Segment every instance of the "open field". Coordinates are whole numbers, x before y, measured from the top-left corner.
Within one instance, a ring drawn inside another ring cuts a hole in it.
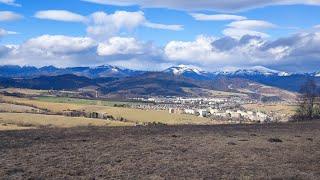
[[[0,113],[0,122],[8,124],[17,125],[21,127],[53,127],[68,128],[72,127],[91,126],[130,126],[134,125],[133,123],[129,123],[116,121],[104,120],[87,118],[79,117],[69,117],[54,115],[33,114],[23,113]]]
[[[30,178],[51,179],[219,179],[320,179],[320,122],[308,122],[306,123],[294,123],[259,125],[177,126],[131,127],[111,127],[99,128],[95,127],[62,129],[46,129],[0,132],[0,177],[7,179],[26,179]]]
[[[294,115],[295,111],[297,107],[298,106],[293,105],[281,104],[246,104],[248,105],[244,105],[243,107],[249,110],[257,110],[263,112],[270,113],[272,112],[280,114],[287,116],[291,116]]]
[[[228,97],[232,96],[239,97],[246,97],[249,95],[242,93],[238,93],[222,91],[212,90],[205,89],[199,88],[182,88],[184,91],[189,93],[192,94],[193,97],[199,97],[197,96],[204,97],[202,96],[212,97]]]
[[[43,94],[48,93],[48,90],[37,90],[31,89],[15,88],[4,88],[0,90],[0,92],[16,93],[28,95],[39,95]]]
[[[198,117],[193,115],[181,114],[170,114],[166,111],[146,110],[135,109],[131,108],[124,108],[108,106],[98,105],[89,105],[85,103],[64,103],[58,102],[59,100],[55,102],[41,101],[34,99],[20,98],[4,96],[0,96],[0,100],[1,99],[6,102],[17,103],[32,106],[42,109],[47,109],[52,112],[60,113],[67,110],[74,110],[90,112],[96,112],[109,114],[118,119],[123,118],[128,122],[137,123],[155,122],[169,124],[169,125],[180,124],[218,124],[224,122],[215,121],[205,118]]]
[[[33,129],[35,128],[33,127],[25,127],[19,126],[15,124],[2,123],[0,119],[0,131],[7,131],[18,130]]]
[[[99,105],[106,106],[123,105],[131,104],[134,102],[129,102],[115,101],[111,101],[97,100],[81,99],[75,98],[57,97],[45,97],[44,96],[36,98],[36,100],[44,102],[64,103],[78,104],[83,105]]]
[[[35,108],[29,106],[19,105],[4,103],[0,103],[0,111],[5,112],[31,112],[40,111],[39,109]]]

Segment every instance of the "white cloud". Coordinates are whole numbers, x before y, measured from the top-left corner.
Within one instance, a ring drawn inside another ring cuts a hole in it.
[[[0,0],[0,3],[7,4],[8,5],[20,7],[21,5],[15,2],[15,0]]]
[[[267,29],[274,28],[278,27],[276,25],[266,21],[254,20],[244,20],[240,21],[236,21],[232,22],[226,26],[233,28],[239,29],[254,30]]]
[[[133,12],[121,11],[117,11],[113,14],[107,14],[103,12],[96,12],[91,15],[89,25],[87,29],[89,36],[99,39],[107,39],[108,37],[116,35],[121,30],[131,31],[139,26],[143,26],[156,29],[171,30],[178,31],[183,29],[182,25],[170,25],[154,23],[148,21],[145,17],[142,11]]]
[[[199,1],[193,0],[194,1],[188,0],[189,1],[183,0],[155,0],[151,1],[145,0],[81,0],[83,1],[101,4],[110,5],[123,6],[127,6],[138,5],[144,8],[164,8],[184,10],[208,10],[224,12],[233,12],[256,8],[261,7],[276,5],[292,5],[296,4],[313,5],[320,5],[320,0],[227,0],[223,1],[213,0],[203,0]]]
[[[131,31],[140,26],[144,26],[149,28],[167,30],[171,30],[176,31],[183,30],[183,25],[170,25],[155,23],[148,21],[145,17],[142,11],[131,12],[125,11],[117,11],[112,14],[108,14],[104,12],[96,12],[88,16],[85,16],[68,11],[62,10],[47,10],[45,11],[39,11],[33,16],[40,19],[46,19],[51,20],[71,22],[79,22],[83,23],[87,25],[87,29],[86,29],[88,36],[100,41],[104,41],[110,37],[114,36],[123,31]]]
[[[102,56],[118,55],[133,54],[144,54],[148,48],[149,45],[145,43],[141,42],[140,42],[134,38],[116,37],[112,37],[105,43],[100,43],[97,50],[98,54]]]
[[[143,26],[156,29],[171,30],[178,31],[184,28],[180,25],[170,25],[153,23],[148,21],[145,17],[142,11],[133,12],[121,11],[117,11],[113,14],[108,14],[104,12],[96,12],[90,15],[89,21],[87,29],[87,32],[89,36],[100,41],[104,41],[110,37],[117,35],[120,31],[131,31],[140,26]]]
[[[169,30],[176,31],[180,31],[184,29],[182,25],[169,25],[154,23],[149,22],[145,22],[144,25],[145,26],[151,28],[158,29]]]
[[[29,51],[37,53],[41,53],[49,55],[57,54],[64,55],[72,54],[76,53],[80,53],[84,51],[88,51],[96,47],[96,45],[95,41],[89,38],[85,37],[73,37],[58,35],[50,36],[52,35],[45,35],[35,38],[33,38],[25,42],[22,46],[23,49],[27,49]]]
[[[232,22],[227,25],[228,28],[224,29],[222,33],[226,36],[228,36],[239,39],[244,36],[246,35],[257,36],[265,38],[270,37],[267,33],[261,32],[259,32],[268,29],[275,28],[278,26],[276,25],[266,21],[254,20],[242,20],[240,21],[236,21]]]
[[[320,29],[320,23],[319,25],[316,25],[312,28],[319,29]]]
[[[214,50],[211,44],[214,42],[215,38],[212,37],[200,36],[194,41],[189,42],[177,41],[172,41],[170,42],[166,45],[164,50],[165,54],[168,58],[170,60],[187,63],[201,62],[204,63],[216,61],[220,61],[221,59],[225,59],[228,55],[223,53],[223,52],[214,51]]]
[[[116,35],[119,31],[124,30],[130,31],[137,27],[145,22],[145,18],[143,12],[140,11],[136,12],[118,11],[113,14],[107,14],[103,12],[96,12],[91,15],[90,18],[89,26],[87,28],[87,32],[89,36],[99,40],[103,41],[112,36]]]
[[[97,43],[93,40],[89,38],[85,37],[74,37],[58,35],[50,36],[52,35],[44,35],[34,38],[30,39],[20,45],[14,45],[6,46],[8,52],[5,55],[5,57],[0,58],[0,64],[32,65],[39,66],[54,65],[59,67],[64,66],[87,65],[93,65],[99,61],[101,61],[97,55],[96,52]]]
[[[221,38],[204,36],[199,36],[193,41],[171,41],[163,48],[157,47],[151,42],[144,42],[131,37],[113,37],[103,42],[97,42],[96,40],[86,37],[81,37],[57,36],[46,35],[30,39],[20,45],[8,46],[0,46],[0,64],[36,65],[39,66],[47,65],[66,66],[79,66],[103,64],[111,64],[129,68],[161,70],[164,66],[179,64],[189,64],[211,71],[228,67],[237,67],[264,66],[275,69],[291,71],[318,71],[320,67],[320,32],[303,32],[292,36],[271,41],[258,36],[245,35],[240,38],[225,37]]]
[[[0,21],[13,21],[18,20],[23,18],[23,16],[19,14],[9,11],[0,11]]]
[[[0,37],[7,36],[5,35],[10,35],[19,34],[16,32],[12,31],[8,31],[4,29],[1,29],[0,27]]]
[[[163,53],[161,49],[157,47],[151,42],[143,42],[131,37],[111,37],[108,41],[103,43],[99,43],[97,50],[97,54],[102,57],[108,58],[108,64],[116,65],[117,66],[136,69],[151,70],[162,70],[163,65],[167,64],[163,58]]]
[[[199,13],[193,13],[189,14],[196,20],[201,21],[221,21],[234,20],[236,21],[248,19],[245,17],[236,15],[224,14],[217,14],[211,15]]]
[[[73,22],[83,22],[83,23],[87,21],[87,19],[86,17],[79,14],[74,13],[69,11],[61,10],[48,10],[44,11],[39,11],[33,16],[40,19],[45,19],[58,21]]]
[[[139,41],[134,38],[126,37],[113,37],[109,40],[103,43],[99,43],[91,38],[85,37],[74,37],[58,35],[45,35],[30,39],[20,45],[0,46],[0,64],[7,64],[28,65],[43,66],[52,65],[60,67],[75,66],[91,66],[105,64],[111,64],[129,68],[144,67],[144,69],[157,69],[163,62],[161,49],[155,46],[150,42],[145,42]],[[147,65],[151,66],[148,68]]]
[[[239,39],[246,35],[257,36],[265,38],[271,37],[267,34],[262,32],[252,30],[242,29],[232,28],[228,28],[223,30],[223,34],[226,36],[232,37],[238,39]]]
[[[173,41],[168,43],[165,48],[165,53],[168,59],[179,64],[191,64],[207,70],[218,69],[225,67],[236,67],[263,66],[290,71],[317,71],[320,67],[320,32],[313,32],[311,33],[301,33],[285,38],[281,38],[274,41],[269,41],[257,36],[252,36],[246,35],[238,39],[228,37],[220,38],[216,38],[200,36],[194,41]]]

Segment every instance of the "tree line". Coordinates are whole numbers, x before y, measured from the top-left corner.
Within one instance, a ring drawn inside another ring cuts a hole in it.
[[[320,89],[314,79],[308,79],[305,84],[302,85],[300,90],[300,94],[298,98],[298,107],[296,111],[296,113],[293,118],[293,120],[298,121],[312,120],[316,119],[320,119]]]

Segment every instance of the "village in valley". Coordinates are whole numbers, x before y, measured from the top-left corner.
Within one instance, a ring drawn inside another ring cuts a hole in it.
[[[291,102],[275,102],[266,104],[260,101],[252,99],[246,97],[242,97],[226,96],[228,97],[206,98],[196,98],[174,97],[161,97],[139,98],[132,98],[138,102],[144,102],[142,103],[138,103],[131,106],[133,108],[143,109],[148,110],[148,109],[157,110],[163,110],[167,111],[171,114],[188,114],[196,116],[208,118],[214,120],[220,120],[224,121],[228,123],[259,123],[282,122],[287,122],[291,116],[282,112],[276,111],[270,111],[255,109],[250,109],[245,106],[249,104],[253,105],[257,104],[271,106],[277,106],[278,104],[290,106]]]

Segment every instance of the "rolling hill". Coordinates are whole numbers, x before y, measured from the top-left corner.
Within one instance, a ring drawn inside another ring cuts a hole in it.
[[[38,89],[73,90],[89,87],[94,88],[109,97],[126,97],[149,96],[190,96],[194,94],[183,90],[185,89],[195,89],[214,90],[230,92],[238,92],[260,97],[269,96],[267,97],[279,96],[283,99],[293,97],[292,92],[298,92],[302,84],[309,78],[314,78],[320,85],[320,78],[317,73],[297,74],[293,74],[269,69],[262,67],[256,67],[226,72],[221,71],[217,72],[208,72],[182,65],[174,67],[171,67],[163,71],[153,72],[136,71],[127,69],[123,69],[112,66],[101,66],[93,68],[86,67],[58,68],[52,66],[40,68],[33,67],[3,66],[0,67],[0,87],[12,87]]]

